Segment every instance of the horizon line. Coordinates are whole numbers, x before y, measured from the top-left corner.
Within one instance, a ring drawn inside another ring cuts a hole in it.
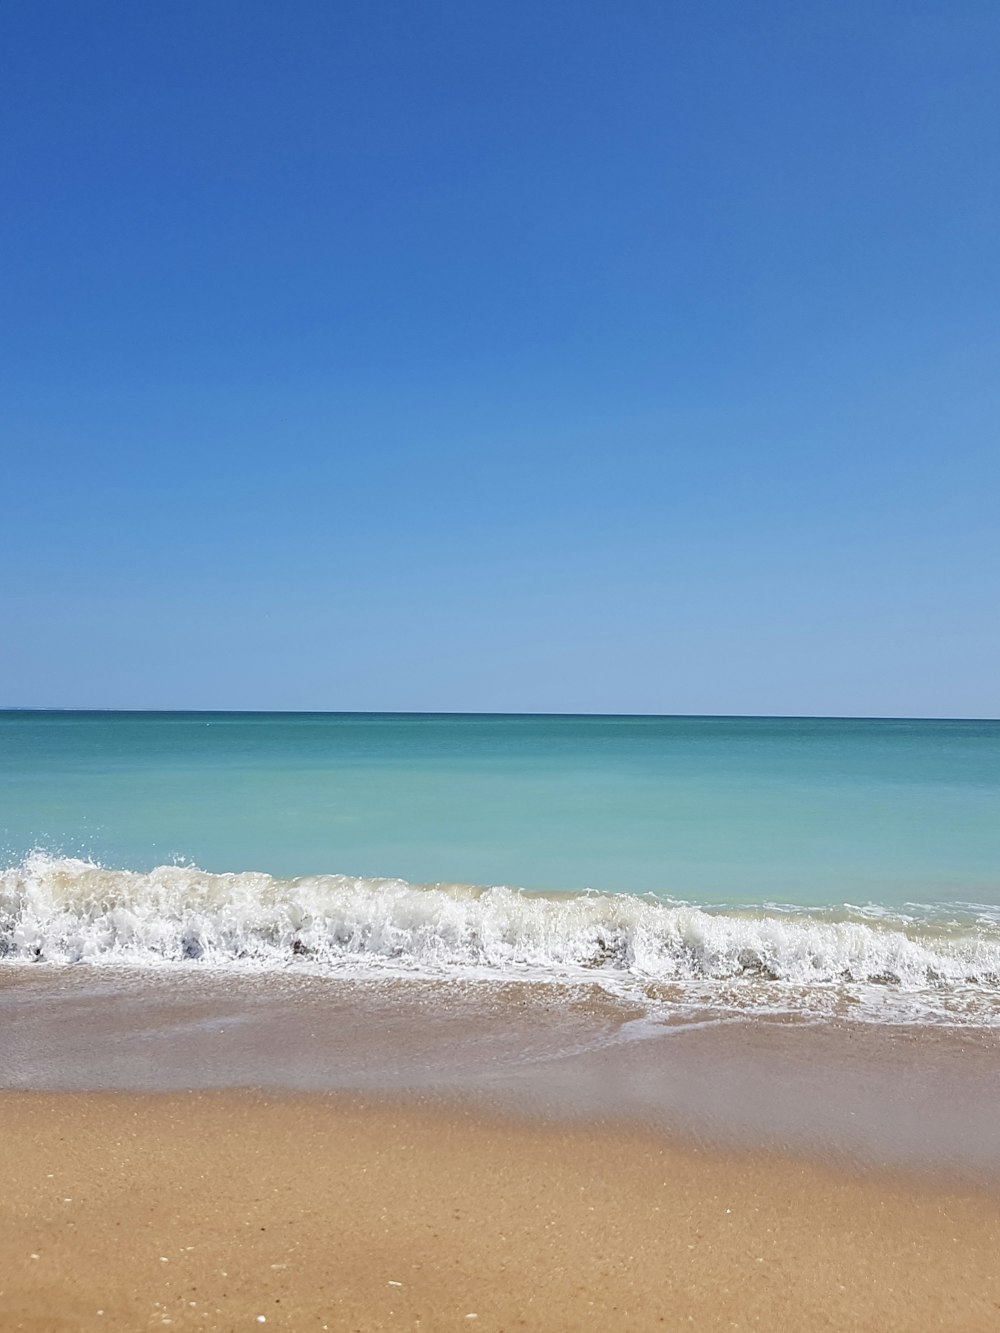
[[[412,718],[450,717],[459,718],[563,718],[693,720],[875,721],[902,722],[998,722],[1000,718],[968,715],[898,715],[833,713],[829,714],[719,713],[673,713],[524,710],[287,709],[223,708],[182,708],[23,706],[2,706],[0,714],[65,714],[242,716],[387,717]]]

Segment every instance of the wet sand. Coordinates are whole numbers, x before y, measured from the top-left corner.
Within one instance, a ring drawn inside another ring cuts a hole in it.
[[[655,1128],[677,1141],[708,1148],[794,1152],[832,1165],[900,1168],[973,1184],[988,1179],[1000,1193],[1000,1032],[852,1023],[809,1023],[702,1015],[701,1021],[657,1022],[598,988],[399,980],[353,981],[303,975],[27,967],[0,970],[0,1088],[28,1091],[165,1092],[254,1088],[279,1093],[324,1092],[419,1096],[478,1110],[553,1121]]]
[[[259,1093],[123,1094],[0,1094],[0,1326],[6,1330],[176,1329],[393,1329],[585,1330],[685,1328],[856,1329],[995,1329],[1000,1323],[1000,1202],[995,1194],[947,1190],[887,1173],[857,1175],[775,1155],[731,1154],[678,1147],[656,1133],[519,1123],[467,1111],[325,1096],[275,1097]]]

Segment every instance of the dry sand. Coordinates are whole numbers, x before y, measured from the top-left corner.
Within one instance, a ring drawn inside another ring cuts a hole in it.
[[[233,1093],[135,1095],[0,1093],[0,1328],[30,1330],[153,1329],[402,1329],[553,1330],[684,1329],[1000,1329],[1000,1199],[883,1174],[851,1176],[796,1159],[696,1151],[651,1133],[518,1124],[447,1109],[319,1096],[292,1098]]]

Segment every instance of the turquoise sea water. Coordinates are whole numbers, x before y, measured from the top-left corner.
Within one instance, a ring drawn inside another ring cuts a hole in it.
[[[755,1009],[833,1016],[1000,1026],[1000,723],[646,717],[8,713],[0,715],[0,958],[7,963],[299,970],[341,975],[540,980],[600,987],[671,1013]]]
[[[136,870],[179,861],[215,871],[256,870],[279,876],[331,873],[567,891],[649,892],[698,903],[880,904],[929,903],[1000,904],[1000,722],[448,715],[8,713],[0,714],[0,856],[10,866],[34,849]]]

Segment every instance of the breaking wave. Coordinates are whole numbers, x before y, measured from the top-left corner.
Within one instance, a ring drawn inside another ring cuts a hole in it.
[[[537,895],[503,887],[429,886],[335,875],[280,879],[261,873],[208,873],[192,867],[163,866],[148,872],[108,869],[86,861],[36,854],[0,873],[0,956],[9,961],[148,965],[174,962],[271,968],[302,966],[334,974],[395,971],[430,976],[522,976],[563,980],[584,977],[651,993],[658,987],[695,987],[704,998],[746,984],[788,994],[865,987],[927,1000],[927,1012],[947,1012],[952,996],[966,1021],[1000,1021],[1000,929],[994,922],[918,920],[860,909],[808,913],[782,907],[724,911],[622,894]]]

